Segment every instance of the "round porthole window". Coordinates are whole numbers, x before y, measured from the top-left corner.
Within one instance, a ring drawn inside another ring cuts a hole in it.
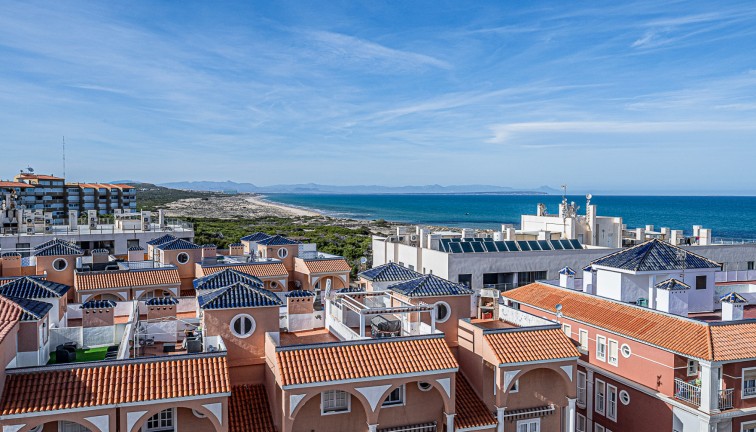
[[[430,383],[426,382],[418,382],[417,385],[419,389],[420,390],[426,392],[432,389],[432,385]]]
[[[255,322],[252,316],[245,314],[240,314],[233,318],[230,325],[230,329],[234,335],[240,338],[246,338],[250,336],[254,333],[255,329]]]
[[[279,248],[277,252],[278,257],[282,259],[287,257],[288,255],[288,250],[285,248]]]
[[[53,268],[57,271],[61,271],[65,270],[68,266],[68,264],[66,260],[62,258],[57,258],[59,259],[54,260],[52,266],[53,264]]]
[[[270,286],[273,290],[274,289],[278,288],[278,283],[275,281],[271,281]]]
[[[440,301],[435,304],[436,322],[440,323],[444,323],[449,319],[450,315],[450,307],[448,303]]]
[[[623,344],[621,347],[621,352],[623,356],[623,357],[628,358],[631,356],[631,350],[628,344]]]
[[[186,264],[189,260],[190,258],[187,252],[182,252],[177,255],[177,261],[181,264]]]
[[[619,398],[622,404],[624,405],[628,405],[630,402],[630,397],[628,392],[624,390],[621,390],[619,394]]]

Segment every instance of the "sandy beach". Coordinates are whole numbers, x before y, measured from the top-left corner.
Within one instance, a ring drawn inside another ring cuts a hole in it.
[[[282,217],[318,217],[323,215],[314,211],[267,201],[263,196],[258,195],[240,194],[241,195],[217,196],[205,198],[198,198],[182,199],[165,205],[166,215],[175,217],[218,218],[222,219],[245,218],[253,218],[269,216]]]

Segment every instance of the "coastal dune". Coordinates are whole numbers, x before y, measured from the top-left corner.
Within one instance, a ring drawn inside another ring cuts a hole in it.
[[[218,197],[198,198],[183,199],[170,203],[165,206],[166,215],[174,217],[185,217],[230,219],[242,217],[247,218],[252,218],[272,216],[277,217],[316,217],[324,215],[311,210],[269,202],[264,196],[243,194]]]

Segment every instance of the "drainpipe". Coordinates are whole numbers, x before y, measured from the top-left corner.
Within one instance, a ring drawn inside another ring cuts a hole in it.
[[[497,432],[504,432],[504,414],[505,416],[506,407],[497,407]]]
[[[576,417],[575,413],[576,403],[576,398],[568,398],[568,405],[567,416],[568,414],[566,432],[575,432],[575,427]]]
[[[455,427],[454,420],[455,415],[456,414],[452,413],[451,414],[445,413],[446,417],[446,431],[449,432],[453,432],[455,431]]]

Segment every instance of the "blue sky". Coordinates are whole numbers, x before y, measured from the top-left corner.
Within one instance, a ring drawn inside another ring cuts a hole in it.
[[[756,10],[751,2],[424,2],[338,1],[316,2],[129,2],[3,2],[0,18],[0,119],[3,178],[30,164],[40,172],[62,174],[61,139],[66,136],[68,178],[83,181],[133,179],[157,182],[185,180],[232,180],[265,184],[304,182],[336,184],[493,184],[517,187],[569,184],[572,190],[674,193],[756,193]]]

